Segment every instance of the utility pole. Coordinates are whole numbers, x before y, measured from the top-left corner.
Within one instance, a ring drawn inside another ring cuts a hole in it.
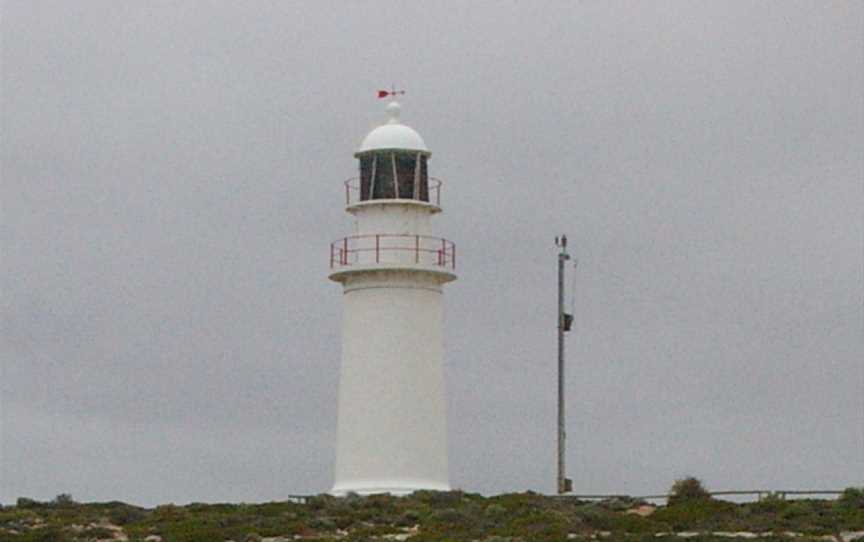
[[[566,438],[565,425],[565,368],[564,364],[565,356],[565,332],[570,331],[573,316],[565,312],[565,294],[564,290],[565,280],[565,262],[571,258],[567,252],[567,236],[563,234],[560,238],[556,237],[556,244],[560,249],[558,256],[558,384],[558,423],[557,446],[557,491],[559,495],[572,491],[572,480],[566,478],[565,459],[565,442]]]

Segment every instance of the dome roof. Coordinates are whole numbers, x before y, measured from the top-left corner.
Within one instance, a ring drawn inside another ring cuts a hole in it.
[[[425,153],[429,152],[421,136],[413,129],[399,122],[399,113],[401,109],[397,102],[392,102],[386,107],[389,118],[388,122],[372,130],[363,140],[357,153],[362,153],[375,150],[392,149],[420,151]]]

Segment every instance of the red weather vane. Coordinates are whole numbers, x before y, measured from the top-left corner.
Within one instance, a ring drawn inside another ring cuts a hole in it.
[[[389,96],[395,96],[400,94],[402,95],[406,94],[404,90],[396,90],[395,85],[391,85],[391,90],[378,90],[377,97],[380,99],[385,98]]]

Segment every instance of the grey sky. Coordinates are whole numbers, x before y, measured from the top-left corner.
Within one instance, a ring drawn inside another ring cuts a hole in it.
[[[88,2],[4,0],[2,4],[2,189],[2,329],[0,333],[0,502],[69,492],[81,500],[117,499],[139,503],[264,500],[328,490],[332,482],[341,310],[340,286],[327,282],[328,242],[350,232],[340,181],[355,174],[354,148],[384,114],[373,92],[394,82],[407,88],[402,118],[420,132],[433,152],[431,172],[445,181],[438,231],[458,244],[460,278],[444,293],[452,484],[485,493],[554,487],[555,235],[566,231],[580,262],[576,288],[576,333],[569,335],[569,464],[576,491],[645,493],[665,490],[677,476],[694,473],[713,488],[833,488],[864,483],[864,218],[864,51],[864,5],[859,2],[307,2]]]

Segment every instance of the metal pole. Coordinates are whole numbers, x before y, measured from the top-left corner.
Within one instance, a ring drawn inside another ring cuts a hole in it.
[[[564,284],[565,261],[570,260],[566,250],[567,242],[566,236],[562,236],[557,244],[561,250],[558,256],[558,427],[557,442],[558,446],[557,469],[557,492],[562,495],[568,491],[565,467],[565,442],[566,438],[565,429],[564,359],[565,355],[565,346],[564,335],[565,331]]]

